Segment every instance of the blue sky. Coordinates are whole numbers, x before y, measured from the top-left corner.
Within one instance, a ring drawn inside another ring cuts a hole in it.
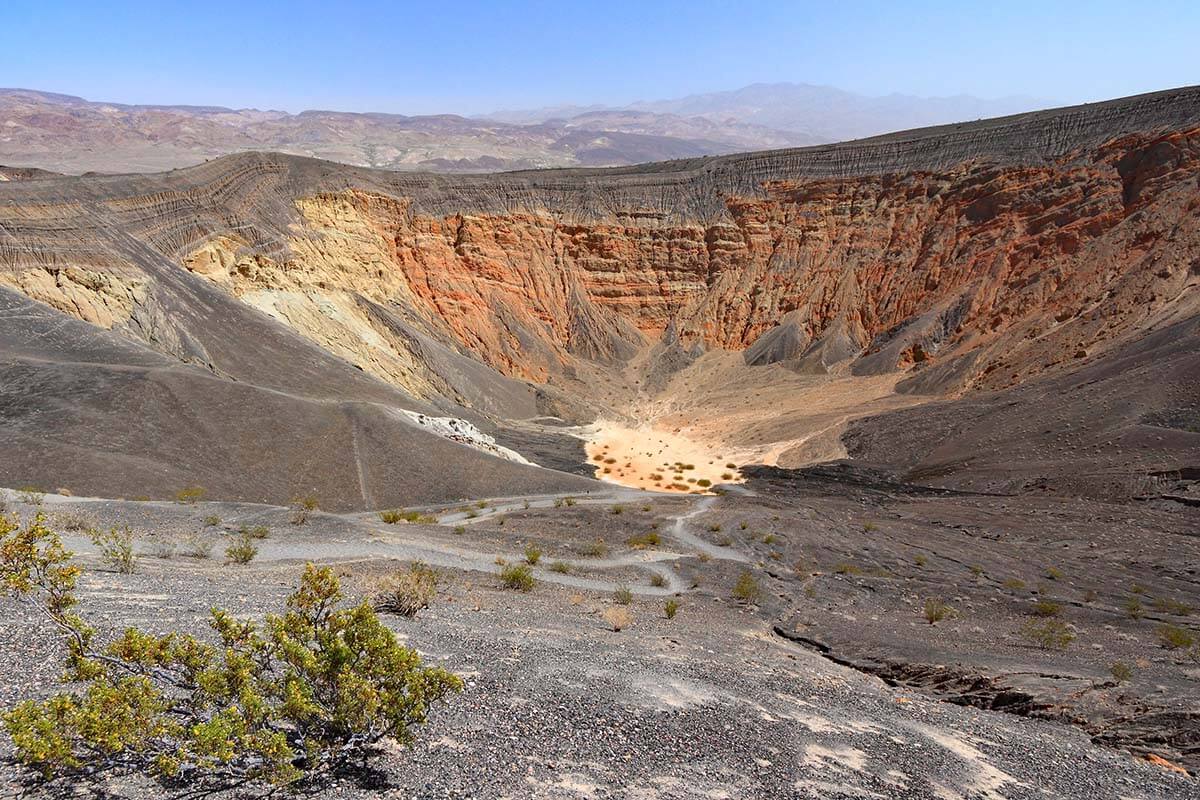
[[[1200,2],[976,3],[972,2],[671,2],[420,2],[228,2],[4,0],[0,5],[0,86],[43,89],[116,102],[213,104],[240,107],[472,113],[566,102],[615,104],[778,81],[824,84],[867,94],[1030,96],[1058,104],[1096,100],[1200,82]]]

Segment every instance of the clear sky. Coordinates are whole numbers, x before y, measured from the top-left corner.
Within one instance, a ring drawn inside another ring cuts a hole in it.
[[[114,102],[204,104],[296,110],[308,108],[424,113],[474,113],[568,102],[617,104],[780,81],[829,85],[866,94],[1030,96],[1058,104],[1096,100],[1200,82],[1200,2],[996,2],[950,1],[827,2],[588,2],[581,0],[498,2],[272,1],[2,0],[0,9],[0,86],[43,89]]]

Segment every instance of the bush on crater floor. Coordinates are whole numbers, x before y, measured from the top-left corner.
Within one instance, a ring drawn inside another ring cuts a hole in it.
[[[374,610],[395,613],[405,617],[413,617],[421,610],[427,608],[436,594],[438,577],[436,571],[422,562],[414,561],[406,569],[395,572],[381,580],[373,598]]]
[[[111,772],[144,772],[196,793],[256,782],[291,784],[363,758],[380,739],[410,743],[433,703],[462,688],[461,679],[440,668],[424,666],[416,652],[401,645],[366,602],[346,608],[336,576],[330,569],[308,566],[282,610],[259,624],[214,608],[209,623],[215,643],[187,633],[152,634],[130,627],[106,645],[98,644],[95,630],[76,612],[79,568],[70,564],[72,555],[40,516],[23,528],[14,521],[0,517],[0,583],[10,594],[36,605],[64,636],[67,650],[66,677],[76,688],[41,701],[26,700],[2,714],[16,760],[48,780],[61,778],[68,790],[81,779]]]
[[[132,533],[128,526],[121,528],[112,528],[107,531],[96,530],[91,532],[90,537],[94,545],[98,548],[102,562],[107,566],[117,572],[125,574],[132,574],[136,569],[136,556],[134,550]]]
[[[534,586],[534,578],[530,566],[526,564],[506,564],[501,567],[500,577],[502,583],[505,588],[526,592],[530,591]]]

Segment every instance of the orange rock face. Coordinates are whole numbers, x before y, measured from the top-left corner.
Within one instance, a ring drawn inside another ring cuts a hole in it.
[[[673,321],[682,335],[720,348],[745,349],[785,319],[795,320],[804,341],[815,344],[835,330],[866,355],[879,351],[912,320],[934,314],[934,327],[885,356],[885,369],[925,368],[969,352],[980,354],[960,383],[1000,387],[1054,365],[1090,355],[1166,313],[1196,281],[1200,239],[1200,129],[1164,135],[1123,137],[1087,154],[1032,168],[968,164],[951,171],[768,183],[763,197],[727,197],[728,221],[705,225],[666,225],[633,217],[616,222],[569,225],[546,213],[456,215],[442,218],[409,214],[405,204],[355,191],[350,197],[387,241],[394,298],[413,305],[425,320],[504,373],[541,381],[576,355],[605,359],[660,335]]]

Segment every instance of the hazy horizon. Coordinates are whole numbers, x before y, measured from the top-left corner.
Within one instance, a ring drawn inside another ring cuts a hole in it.
[[[11,87],[73,95],[100,102],[134,105],[191,105],[294,112],[313,110],[473,116],[562,105],[614,107],[738,89],[749,85],[787,83],[828,87],[868,97],[1027,99],[1042,107],[1069,105],[1193,84],[1200,81],[1190,53],[1200,9],[1181,3],[1158,4],[1155,12],[1129,17],[1125,5],[1112,2],[976,9],[930,0],[901,8],[869,2],[850,8],[813,4],[782,7],[750,3],[740,11],[736,27],[719,24],[727,10],[718,3],[578,4],[569,7],[529,0],[499,8],[484,4],[459,4],[452,21],[426,5],[369,1],[343,5],[336,16],[316,2],[210,3],[203,18],[183,8],[163,7],[138,0],[118,0],[102,8],[77,8],[71,2],[15,0],[6,11],[7,43],[0,55],[0,81]],[[1135,63],[1113,57],[1114,47],[1141,52]],[[232,36],[229,22],[235,18],[246,35]]]

